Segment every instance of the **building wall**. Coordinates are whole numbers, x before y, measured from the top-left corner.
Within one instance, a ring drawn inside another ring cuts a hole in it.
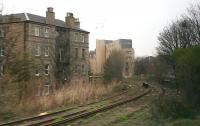
[[[24,33],[24,23],[14,23],[10,24],[6,24],[7,29],[6,27],[5,32],[5,43],[4,43],[7,49],[5,50],[9,49],[11,51],[12,49],[12,53],[16,53],[18,57],[19,56],[22,56],[25,51]],[[14,44],[14,48],[10,47],[13,45],[11,44]],[[13,32],[14,31],[16,32]]]
[[[69,30],[64,28],[58,27],[56,27],[57,36],[56,39],[55,49],[56,51],[55,50],[56,63],[55,68],[56,66],[56,71],[55,75],[56,81],[62,85],[65,83],[70,81],[70,68],[69,64],[70,56],[70,49]]]
[[[122,50],[124,54],[125,58],[125,64],[123,70],[123,76],[126,77],[132,77],[134,69],[133,70],[134,66],[134,50],[131,48],[123,48]]]
[[[133,65],[134,55],[134,49],[132,47],[132,40],[128,39],[120,39],[116,40],[97,40],[96,42],[96,68],[94,68],[95,66],[93,65],[91,65],[92,68],[90,69],[96,69],[95,73],[93,74],[103,74],[104,69],[104,65],[106,61],[109,57],[113,50],[120,50],[124,53],[125,57],[125,62],[123,72],[123,76],[126,77],[131,77],[133,72],[133,68],[134,64]],[[94,61],[94,59],[92,58],[90,58],[92,64]]]
[[[39,94],[38,95],[46,94],[47,93],[54,88],[55,84],[55,76],[54,78],[55,70],[55,36],[54,38],[55,25],[54,27],[47,25],[35,23],[25,22],[20,22],[16,23],[12,22],[8,22],[5,24],[1,24],[1,27],[6,27],[5,32],[5,37],[1,39],[1,43],[0,45],[5,47],[5,51],[6,55],[4,57],[0,57],[1,58],[7,58],[11,57],[15,55],[19,58],[27,54],[29,57],[34,59],[34,63],[32,64],[37,64],[37,68],[34,68],[31,72],[33,80],[37,83],[37,86]],[[36,37],[35,32],[35,27],[39,27],[39,33]],[[50,29],[49,30],[48,36],[44,34],[45,27],[46,28]],[[45,74],[45,65],[49,66],[48,71],[49,69],[48,74]],[[36,55],[36,47],[39,51],[39,55]],[[45,49],[48,49],[48,55],[45,55]],[[2,63],[5,67],[5,72],[7,67],[6,64],[2,62]]]
[[[105,60],[106,52],[105,41],[103,40],[96,40],[96,58],[97,66],[96,71],[97,69],[97,74],[102,74],[103,72],[103,66],[105,63],[106,58]]]
[[[46,23],[41,23],[33,21],[20,21],[20,19],[10,20],[3,20],[7,22],[0,23],[0,31],[3,27],[7,26],[7,39],[11,40],[15,38],[15,48],[11,50],[14,51],[16,55],[22,56],[26,53],[30,55],[33,58],[37,65],[37,68],[34,69],[32,73],[33,77],[32,77],[38,86],[38,95],[48,94],[52,90],[57,86],[68,83],[68,82],[75,83],[79,82],[83,83],[87,83],[89,79],[88,73],[89,61],[89,32],[80,29],[80,23],[78,19],[74,18],[72,13],[68,14],[66,18],[66,26],[55,26],[55,15],[52,8],[48,8],[47,13],[48,19],[44,18],[42,19],[46,19]],[[0,47],[2,46],[7,47],[3,43],[5,44],[5,38],[0,37]],[[2,58],[6,58],[1,56],[0,59],[0,65],[4,64]],[[48,74],[46,74],[46,68],[48,68]]]
[[[89,43],[88,34],[86,33],[74,30],[71,30],[70,33],[70,66],[72,73],[71,83],[87,83],[89,80],[88,72],[89,62]]]
[[[56,84],[55,77],[55,33],[55,26],[45,24],[33,23],[27,23],[27,29],[25,33],[26,42],[25,40],[26,45],[26,52],[32,57],[33,57],[37,65],[37,69],[36,67],[35,70],[32,74],[33,74],[35,80],[38,80],[37,85],[38,83],[38,95],[48,94],[49,92],[53,90]],[[39,30],[38,34],[36,34],[36,29],[40,29]],[[48,69],[48,73],[47,75],[46,69]],[[47,31],[45,30],[48,29]]]
[[[0,54],[0,82],[1,80],[1,76],[3,76],[3,75],[7,69],[7,66],[9,60],[10,62],[13,58],[13,54],[16,54],[16,56],[21,57],[22,57],[24,52],[25,52],[24,35],[24,23],[14,23],[12,24],[0,24],[0,29],[2,34],[3,31],[3,35],[0,36],[0,53],[2,53],[1,51],[3,50],[3,54],[4,55]],[[17,32],[12,32],[15,31]],[[8,50],[10,51],[5,51]]]
[[[96,52],[92,51],[91,51],[89,55],[89,62],[90,68],[89,66],[90,70],[90,74],[96,74],[97,72],[97,67],[96,56]]]
[[[107,43],[106,46],[106,58],[105,56],[106,60],[110,57],[110,53],[111,54],[113,50],[121,50],[121,48],[119,42],[115,41],[111,42],[113,43]]]

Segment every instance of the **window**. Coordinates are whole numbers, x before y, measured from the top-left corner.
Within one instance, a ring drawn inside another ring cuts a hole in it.
[[[85,59],[85,49],[82,49],[82,58]]]
[[[75,48],[75,58],[78,58],[78,48]]]
[[[40,30],[39,27],[34,27],[34,34],[35,36],[39,36],[40,32],[38,31]]]
[[[1,29],[0,32],[0,37],[4,37],[4,30]]]
[[[126,67],[128,67],[128,62],[126,62]]]
[[[128,68],[126,66],[125,70],[125,74],[128,75]]]
[[[75,72],[78,72],[78,66],[79,65],[75,64],[74,69]]]
[[[39,76],[40,75],[39,70],[40,69],[36,69],[35,72],[35,76]]]
[[[49,28],[47,26],[44,30],[44,37],[49,37]]]
[[[80,41],[83,42],[84,42],[84,34],[81,34],[80,37]]]
[[[74,34],[74,41],[76,41],[77,43],[79,35],[76,31]]]
[[[4,47],[0,47],[0,56],[5,56],[5,48]]]
[[[46,64],[45,67],[45,75],[49,75],[49,64]]]
[[[44,54],[47,58],[49,55],[49,47],[45,47],[44,50]]]
[[[0,75],[1,77],[4,73],[4,65],[0,64]]]
[[[82,73],[85,73],[85,67],[83,63],[82,66]]]
[[[59,51],[59,61],[62,62],[63,60],[63,56],[64,52],[63,48],[60,48]]]
[[[40,56],[40,45],[38,43],[35,48],[35,56]]]

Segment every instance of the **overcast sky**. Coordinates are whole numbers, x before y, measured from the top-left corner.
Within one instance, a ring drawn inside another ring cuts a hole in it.
[[[26,12],[43,16],[45,16],[47,7],[53,7],[57,19],[65,20],[66,12],[73,12],[75,17],[79,18],[81,24],[81,28],[90,32],[90,50],[94,50],[96,47],[96,39],[113,39],[115,40],[120,38],[125,39],[132,39],[133,43],[133,47],[135,50],[135,55],[140,56],[155,55],[156,51],[155,49],[158,44],[157,37],[160,31],[172,21],[178,18],[181,14],[186,13],[186,9],[192,4],[197,4],[199,0],[0,0],[4,4],[3,14],[18,13]]]

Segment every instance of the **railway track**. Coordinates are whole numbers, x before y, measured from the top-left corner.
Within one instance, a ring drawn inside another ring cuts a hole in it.
[[[5,123],[1,124],[0,125],[1,126],[55,126],[65,124],[75,120],[81,118],[95,114],[99,112],[105,111],[113,108],[126,103],[136,100],[142,97],[151,92],[152,88],[148,89],[150,90],[145,89],[145,93],[144,90],[142,94],[141,92],[140,95],[134,96],[135,97],[126,95],[131,92],[129,91],[125,91],[121,93],[113,95],[114,96],[107,97],[103,99],[91,102],[85,104],[67,108],[63,110],[58,111],[44,115],[36,116],[31,117]],[[106,105],[96,106],[100,103],[103,103],[101,102],[106,102]],[[122,97],[123,95],[131,98],[126,99],[125,97]],[[106,101],[108,100],[109,102]]]
[[[76,106],[67,108],[62,110],[57,111],[52,113],[47,114],[38,116],[36,116],[25,118],[22,119],[9,122],[0,124],[0,126],[34,126],[38,125],[39,126],[45,123],[55,121],[57,116],[60,115],[61,115],[65,118],[71,116],[79,114],[87,110],[85,109],[83,108],[86,106],[94,105],[107,100],[111,100],[112,99],[120,96],[124,94],[128,93],[128,91],[124,91],[124,92],[117,94],[114,95],[109,97],[104,98],[100,100],[95,101],[81,105]],[[73,112],[69,113],[68,114],[67,111],[68,112],[71,111]],[[73,111],[74,110],[76,110],[77,108],[77,111]],[[42,120],[43,121],[38,121],[38,120]],[[31,123],[28,122],[33,122]],[[90,109],[86,109],[88,110]],[[67,114],[65,114],[65,113],[67,113]]]
[[[137,100],[151,92],[151,89],[149,89],[149,90],[139,95],[125,100],[121,100],[115,103],[110,104],[106,106],[96,109],[88,111],[83,112],[79,114],[65,118],[62,119],[62,120],[55,122],[43,125],[44,126],[58,126],[66,124],[72,121],[77,120],[77,119],[82,118],[93,115],[94,114],[108,110],[113,108],[127,103],[133,101]]]

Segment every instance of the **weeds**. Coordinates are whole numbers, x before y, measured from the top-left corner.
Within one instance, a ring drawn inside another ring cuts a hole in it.
[[[80,83],[78,84],[69,86],[55,91],[54,94],[53,94],[49,96],[35,97],[24,100],[21,105],[20,104],[18,109],[26,111],[45,111],[56,107],[60,107],[65,105],[74,104],[82,104],[88,101],[100,98],[101,97],[106,94],[110,93],[117,84],[115,83],[109,85],[97,84],[84,84]]]
[[[162,99],[159,99],[155,101],[154,102],[151,109],[152,117],[157,119],[164,118],[178,119],[179,118],[193,118],[196,114],[195,110],[193,109],[195,108],[193,108],[187,104],[183,103],[182,101],[178,101],[177,99],[170,97],[166,97]]]

